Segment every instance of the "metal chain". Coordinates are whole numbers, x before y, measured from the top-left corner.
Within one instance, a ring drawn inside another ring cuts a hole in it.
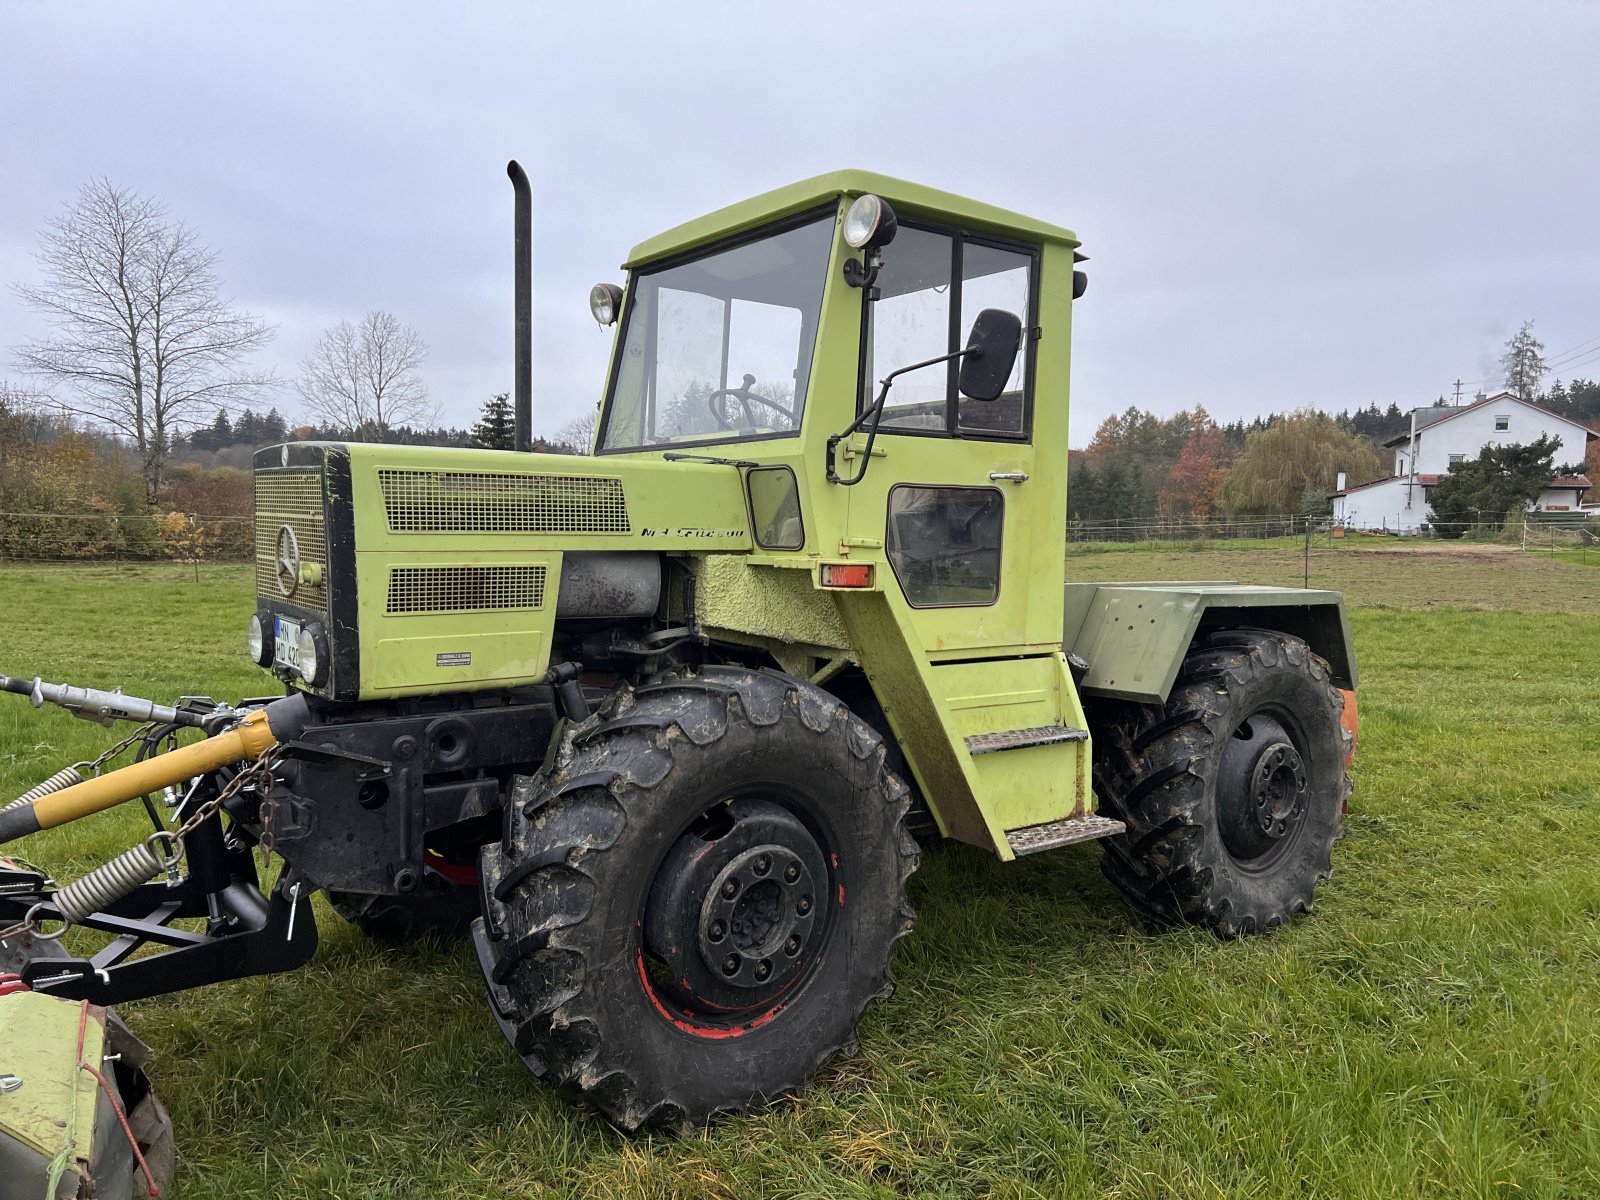
[[[137,728],[134,732],[111,747],[94,760],[86,764],[97,776],[100,769],[103,765],[123,752],[135,742],[148,736],[157,726],[157,722],[149,722]]]
[[[273,769],[279,757],[274,753],[275,747],[270,747],[242,770],[212,799],[199,807],[174,833],[180,841],[207,819],[214,815],[225,803],[250,783],[260,777],[258,789],[265,804],[270,794]]]

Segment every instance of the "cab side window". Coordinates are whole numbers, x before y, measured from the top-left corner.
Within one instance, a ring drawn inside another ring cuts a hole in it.
[[[882,251],[883,265],[877,280],[878,299],[864,305],[861,406],[870,405],[884,376],[913,363],[947,354],[962,347],[979,312],[992,307],[1016,314],[1026,331],[1033,329],[1035,254],[1023,248],[1002,246],[975,236],[919,228],[902,223],[896,239]],[[898,377],[891,388],[880,425],[882,431],[965,437],[1015,439],[1027,437],[1031,403],[1032,335],[1027,334],[1003,394],[995,401],[978,401],[961,396],[956,388],[959,362],[936,363]]]

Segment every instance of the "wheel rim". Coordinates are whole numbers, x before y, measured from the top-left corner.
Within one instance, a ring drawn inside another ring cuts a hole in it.
[[[1235,728],[1223,752],[1217,787],[1218,822],[1223,844],[1235,860],[1252,870],[1269,868],[1297,841],[1306,821],[1310,798],[1310,780],[1299,740],[1276,714],[1263,711],[1251,715]]]
[[[642,977],[658,1008],[676,1025],[691,1031],[726,1032],[768,1018],[791,998],[821,957],[832,931],[831,906],[826,903],[837,858],[818,829],[773,795],[742,796],[712,807],[684,831],[668,850],[649,888],[641,923],[643,939]]]

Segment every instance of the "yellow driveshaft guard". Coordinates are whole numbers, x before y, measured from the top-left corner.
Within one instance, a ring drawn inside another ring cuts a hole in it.
[[[55,827],[232,764],[255,758],[282,741],[295,737],[306,720],[304,698],[297,694],[248,713],[233,729],[41,797],[29,806],[0,812],[0,844],[37,831]]]

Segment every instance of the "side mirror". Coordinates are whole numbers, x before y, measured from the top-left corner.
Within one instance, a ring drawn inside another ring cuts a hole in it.
[[[962,359],[958,380],[959,391],[964,395],[979,401],[994,401],[1001,395],[1010,376],[1021,344],[1022,325],[1019,317],[1008,311],[997,309],[983,309],[975,320]]]

